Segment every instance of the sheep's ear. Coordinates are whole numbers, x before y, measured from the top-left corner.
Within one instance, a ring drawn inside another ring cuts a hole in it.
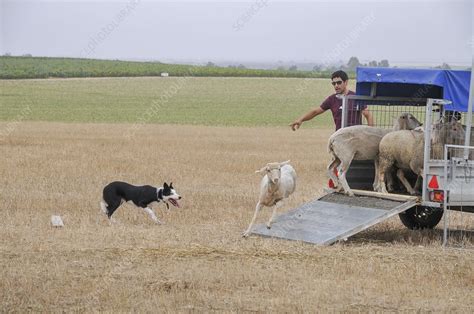
[[[255,173],[264,173],[269,170],[267,166],[262,167],[260,170],[255,171]]]
[[[423,132],[424,132],[424,128],[421,126],[419,126],[415,128],[414,131]]]
[[[281,166],[282,166],[286,165],[290,163],[290,160],[286,160],[288,161],[281,162],[280,165]]]

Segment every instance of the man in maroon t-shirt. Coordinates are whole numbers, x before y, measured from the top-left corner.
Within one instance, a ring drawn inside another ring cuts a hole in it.
[[[348,89],[348,75],[342,70],[334,72],[331,76],[332,84],[335,90],[335,94],[331,95],[318,107],[311,110],[289,125],[294,131],[298,129],[303,122],[310,120],[330,109],[332,113],[335,125],[337,130],[341,128],[342,112],[342,99],[337,98],[340,95],[350,95],[355,93]],[[373,126],[373,118],[371,113],[365,105],[356,105],[352,99],[347,104],[348,108],[347,115],[347,126],[354,125],[358,125],[362,123],[361,118],[361,114],[366,118],[368,126]]]

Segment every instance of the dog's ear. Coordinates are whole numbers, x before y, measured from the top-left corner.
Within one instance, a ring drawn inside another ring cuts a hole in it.
[[[172,190],[173,188],[172,181],[169,186]]]
[[[164,181],[163,187],[164,189],[168,189],[169,187],[167,183],[165,182]]]

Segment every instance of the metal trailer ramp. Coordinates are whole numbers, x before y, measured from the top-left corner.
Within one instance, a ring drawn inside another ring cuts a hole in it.
[[[367,191],[353,190],[356,195],[352,197],[339,193],[330,193],[278,216],[270,229],[264,224],[257,225],[252,233],[263,236],[273,237],[306,242],[321,245],[329,245],[339,240],[345,239],[410,208],[417,204],[417,197],[391,194],[385,194]]]

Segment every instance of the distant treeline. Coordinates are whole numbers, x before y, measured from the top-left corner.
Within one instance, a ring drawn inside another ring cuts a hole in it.
[[[331,71],[308,71],[286,70],[281,69],[275,70],[248,69],[244,68],[232,67],[203,66],[168,64],[157,62],[141,62],[110,60],[66,58],[35,57],[25,56],[19,57],[15,56],[0,56],[0,79],[21,79],[48,78],[52,77],[61,78],[84,77],[127,77],[150,76],[159,76],[163,73],[167,73],[171,76],[242,77],[259,77],[330,78]],[[354,77],[354,73],[349,73],[350,77]]]

